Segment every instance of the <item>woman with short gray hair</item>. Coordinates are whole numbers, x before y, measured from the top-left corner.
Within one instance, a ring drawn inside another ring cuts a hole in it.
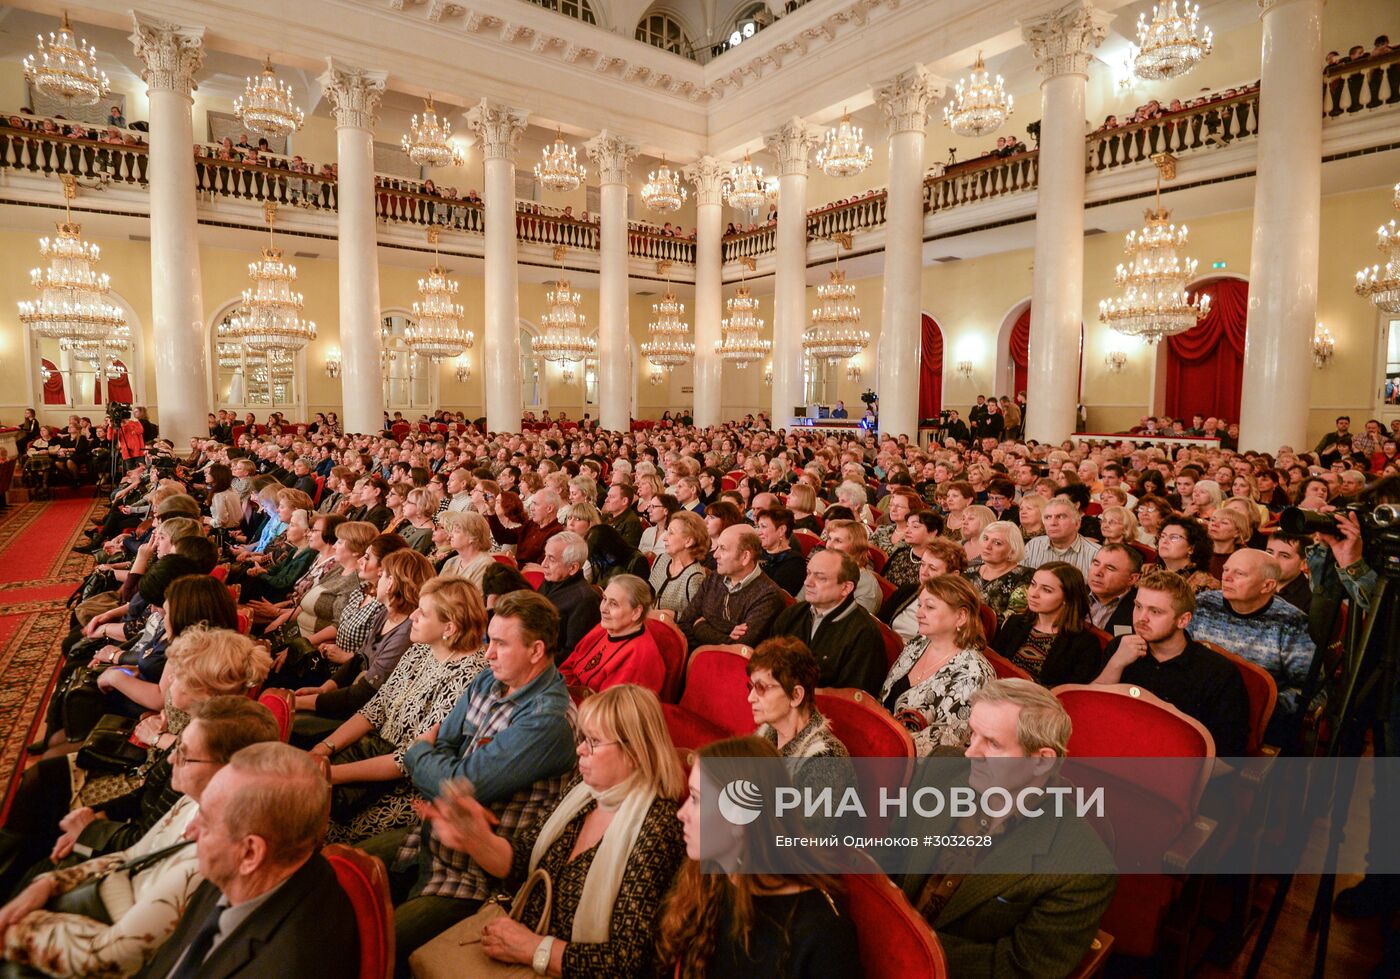
[[[651,607],[651,589],[645,580],[630,574],[618,574],[609,581],[600,604],[600,624],[589,631],[558,667],[569,686],[596,692],[618,684],[629,683],[639,685],[659,694],[666,678],[666,667],[656,643],[646,628],[646,619]]]

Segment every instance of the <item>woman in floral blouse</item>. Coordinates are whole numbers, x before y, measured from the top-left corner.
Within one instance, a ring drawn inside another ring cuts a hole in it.
[[[940,748],[961,748],[966,741],[971,709],[969,701],[972,695],[996,675],[982,653],[985,639],[979,612],[980,599],[972,584],[962,577],[949,575],[932,578],[921,586],[917,613],[918,635],[907,644],[889,672],[880,694],[881,702],[912,732],[918,755],[928,755]]]
[[[1019,527],[1007,521],[997,521],[988,525],[982,532],[979,558],[971,563],[964,576],[977,587],[983,602],[997,613],[999,620],[1003,620],[1009,615],[1024,611],[1026,607],[1026,590],[1032,576],[1032,569],[1021,566],[1020,562],[1024,557],[1024,544]]]

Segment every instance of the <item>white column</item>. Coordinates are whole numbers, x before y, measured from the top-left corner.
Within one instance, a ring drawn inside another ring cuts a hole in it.
[[[917,442],[921,342],[923,214],[923,159],[929,105],[941,96],[944,84],[917,65],[876,88],[876,99],[889,125],[889,171],[886,213],[885,263],[877,386],[880,403],[880,433],[893,436],[904,434]]]
[[[696,352],[693,364],[694,414],[696,424],[702,428],[717,425],[721,422],[722,400],[722,360],[716,351],[716,345],[720,342],[723,301],[722,272],[722,186],[725,167],[715,157],[704,156],[685,169],[685,176],[694,183],[696,207],[696,253],[694,321]]]
[[[1240,420],[1240,448],[1274,452],[1285,443],[1301,450],[1306,447],[1312,370],[1311,341],[1315,329],[1319,272],[1322,88],[1302,66],[1322,63],[1323,0],[1261,0],[1263,30],[1259,102],[1258,156]]]
[[[806,294],[806,266],[807,244],[806,201],[808,158],[819,137],[816,129],[798,117],[793,117],[777,131],[766,136],[765,143],[778,161],[779,186],[778,217],[776,232],[772,407],[772,423],[775,429],[790,426],[794,407],[805,402],[802,367],[803,353],[802,341],[807,321]]]
[[[1043,74],[1038,186],[1027,392],[1027,437],[1057,444],[1075,430],[1083,304],[1085,169],[1085,89],[1091,49],[1103,42],[1110,16],[1084,0],[1077,0],[1051,14],[1022,21],[1023,34]]]
[[[137,56],[141,59],[149,98],[149,166],[153,334],[156,398],[162,435],[182,446],[193,436],[206,436],[210,394],[209,347],[203,311],[193,158],[192,93],[203,58],[203,28],[187,28],[133,15],[134,31],[130,38]]]
[[[599,366],[599,423],[604,430],[627,432],[630,428],[631,361],[630,352],[628,279],[627,188],[628,170],[637,153],[637,145],[605,129],[586,144],[586,152],[598,171],[600,186]]]
[[[484,159],[485,228],[485,323],[482,368],[487,422],[492,431],[520,432],[522,412],[517,254],[515,215],[515,170],[513,154],[527,123],[527,112],[484,99],[467,113],[467,122],[475,134]]]
[[[352,433],[373,433],[381,431],[385,406],[381,354],[381,311],[378,272],[373,153],[373,131],[387,73],[340,65],[327,58],[327,70],[319,79],[334,111],[337,126],[339,323],[342,358],[341,380],[345,430]]]

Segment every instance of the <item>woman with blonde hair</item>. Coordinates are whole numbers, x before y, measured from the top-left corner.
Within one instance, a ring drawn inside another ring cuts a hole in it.
[[[436,513],[436,505],[431,492],[426,487],[416,487],[406,492],[400,511],[402,518],[401,524],[394,532],[398,533],[410,547],[422,554],[429,555],[433,549],[432,537],[434,528],[433,519]]]
[[[543,937],[509,916],[499,916],[484,925],[471,918],[419,949],[410,959],[416,975],[473,974],[473,958],[535,967],[540,974],[600,979],[661,974],[657,958],[658,910],[685,858],[686,846],[676,803],[685,791],[685,778],[655,694],[625,683],[586,699],[579,707],[579,777],[548,816],[508,838],[494,833],[491,815],[474,798],[469,784],[448,780],[424,813],[440,843],[471,858],[494,879],[520,880],[542,867],[556,883]],[[534,922],[545,910],[543,890],[536,888],[525,902],[523,920]],[[481,942],[464,944],[464,937],[478,933]]]
[[[1144,544],[1135,515],[1125,505],[1106,506],[1099,518],[1104,544],[1113,543],[1131,544],[1140,542]]]
[[[961,539],[970,563],[980,558],[982,531],[997,519],[995,512],[983,505],[975,504],[964,508],[961,515]]]
[[[1045,529],[1041,517],[1041,513],[1049,498],[1039,493],[1031,493],[1023,496],[1018,505],[1019,523],[1023,541],[1028,541],[1035,537],[1045,535]]]
[[[980,556],[969,564],[964,576],[977,588],[983,602],[996,612],[1000,620],[1024,610],[1026,606],[1026,590],[1032,576],[1032,569],[1020,565],[1025,553],[1024,543],[1019,528],[1008,521],[993,521],[982,530],[979,548]]]
[[[663,537],[665,553],[656,558],[649,576],[650,585],[655,595],[654,607],[672,610],[679,616],[698,592],[707,572],[702,563],[710,552],[710,539],[704,519],[691,511],[681,510],[671,516]]]
[[[562,516],[558,517],[567,529],[585,538],[590,529],[601,524],[603,520],[601,511],[592,503],[586,501],[569,505],[567,517]]]
[[[492,538],[489,525],[482,515],[473,511],[447,512],[441,518],[448,535],[447,541],[452,553],[443,564],[440,572],[442,576],[464,579],[479,588],[484,571],[495,561],[491,554]]]
[[[794,516],[793,530],[805,530],[815,534],[820,534],[821,528],[815,513],[817,504],[817,495],[815,490],[804,478],[793,484],[787,495],[786,504],[793,512]]]
[[[1206,532],[1212,543],[1212,553],[1207,570],[1213,578],[1222,578],[1227,558],[1236,551],[1247,546],[1252,532],[1250,517],[1236,507],[1220,506],[1205,523]]]

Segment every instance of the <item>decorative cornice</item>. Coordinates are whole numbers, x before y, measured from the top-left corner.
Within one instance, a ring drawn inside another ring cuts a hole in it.
[[[468,125],[476,137],[485,159],[512,159],[519,139],[527,126],[528,112],[484,98],[465,114]]]
[[[1107,24],[1112,20],[1112,15],[1095,7],[1087,0],[1075,0],[1050,14],[1021,21],[1023,37],[1037,61],[1037,68],[1046,78],[1072,74],[1086,75],[1092,58],[1091,50],[1099,46],[1107,36]]]
[[[334,111],[337,126],[372,130],[377,120],[377,113],[387,80],[387,73],[350,66],[338,65],[332,58],[327,58],[327,69],[318,79]]]
[[[765,136],[765,144],[777,159],[779,175],[806,175],[811,152],[820,140],[820,130],[795,115],[778,130]]]
[[[149,18],[132,12],[134,31],[129,37],[135,53],[143,63],[141,74],[151,91],[171,91],[187,96],[197,87],[194,78],[202,66],[204,58],[203,27],[186,27]]]
[[[683,169],[684,176],[695,185],[695,202],[697,206],[709,204],[714,205],[723,205],[723,183],[728,167],[721,161],[711,156],[704,156]]]
[[[883,113],[891,136],[904,132],[923,132],[928,126],[928,111],[931,105],[942,97],[946,88],[946,81],[929,73],[921,64],[915,66],[876,86],[875,99]]]
[[[600,185],[617,184],[626,184],[628,179],[628,171],[638,152],[637,144],[605,129],[586,143],[585,148],[588,156],[597,169]]]

